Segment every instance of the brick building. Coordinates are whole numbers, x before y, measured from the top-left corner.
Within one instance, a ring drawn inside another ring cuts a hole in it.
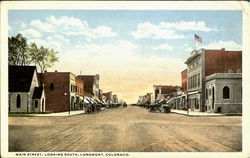
[[[82,79],[84,82],[84,91],[88,93],[92,94],[95,99],[99,99],[99,81],[100,77],[97,73],[97,75],[78,75],[78,77]]]
[[[103,96],[105,97],[105,102],[108,103],[112,103],[113,102],[112,97],[112,91],[104,93],[103,92]]]
[[[118,98],[116,94],[112,95],[113,104],[114,103],[118,103]]]
[[[178,88],[182,88],[181,87],[176,85],[177,86],[167,85],[154,85],[154,97],[155,101],[160,101],[160,100],[165,98],[166,99],[167,97],[171,97],[171,95],[172,93],[177,91]]]
[[[74,109],[83,109],[84,92],[84,82],[80,77],[76,76],[75,78],[76,88],[76,103]]]
[[[45,89],[46,103],[46,111],[55,112],[62,112],[66,111],[73,110],[77,107],[76,103],[77,99],[76,100],[77,94],[77,88],[75,80],[75,75],[69,72],[56,72],[58,71],[53,72],[49,72],[45,71],[44,73],[40,73],[39,76],[41,85],[43,85]]]
[[[99,91],[99,100],[101,100],[102,102],[103,98],[103,92],[100,88]]]
[[[191,109],[193,111],[206,111],[207,109],[205,103],[205,78],[215,73],[241,73],[242,71],[242,51],[226,51],[224,48],[220,50],[209,50],[201,49],[197,51],[195,50],[192,52],[190,57],[186,60],[185,64],[187,64],[187,79],[188,105]]]
[[[182,71],[181,74],[181,80],[182,90],[184,93],[185,95],[187,92],[187,69],[186,69]]]

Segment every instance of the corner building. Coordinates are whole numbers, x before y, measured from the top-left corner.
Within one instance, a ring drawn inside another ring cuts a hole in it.
[[[206,49],[194,50],[191,54],[191,55],[185,62],[186,65],[187,63],[187,93],[188,107],[191,108],[191,111],[203,111],[203,112],[208,110],[208,107],[206,107],[205,100],[205,89],[206,77],[207,77],[215,73],[242,73],[242,51],[227,51],[223,48],[220,50],[204,50]]]

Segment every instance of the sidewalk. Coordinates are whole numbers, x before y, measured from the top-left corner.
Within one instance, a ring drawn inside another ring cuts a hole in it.
[[[183,110],[171,109],[171,112],[174,113],[185,115],[190,116],[225,116],[223,114],[215,113],[201,112],[193,111],[189,111],[189,115],[186,110]]]
[[[85,114],[85,111],[81,110],[76,110],[78,111],[70,111],[70,113],[69,115],[69,111],[65,112],[54,113],[46,114],[32,114],[32,116],[44,117],[48,117],[63,116],[71,116],[76,115]]]

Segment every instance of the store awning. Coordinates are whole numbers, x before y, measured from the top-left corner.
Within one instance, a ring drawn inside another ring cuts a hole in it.
[[[198,94],[200,92],[198,91],[192,91],[194,92],[189,92],[188,95],[194,94]]]
[[[102,103],[100,104],[104,103],[98,98],[94,99],[99,103]]]
[[[92,102],[89,102],[89,101],[85,96],[83,101],[85,101],[83,102],[88,104]]]
[[[171,100],[172,102],[174,98],[172,98],[168,100],[167,103],[167,104],[171,102]]]
[[[182,95],[175,98],[179,99],[178,98],[186,97],[188,95],[186,94],[182,94]]]

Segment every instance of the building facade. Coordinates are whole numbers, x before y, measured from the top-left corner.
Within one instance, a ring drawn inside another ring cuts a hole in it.
[[[189,57],[185,63],[187,64],[187,90],[188,94],[187,99],[188,99],[188,103],[189,109],[190,107],[192,111],[201,111],[203,110],[201,106],[199,105],[202,105],[202,101],[201,97],[203,92],[202,89],[202,79],[204,66],[203,64],[204,62],[202,61],[203,57],[202,56],[204,55],[201,50],[197,51],[193,51],[191,55],[191,57]]]
[[[112,96],[112,91],[104,93],[103,92],[104,99],[105,97],[105,102],[108,103],[113,103]]]
[[[172,97],[172,95],[171,95],[174,91],[175,93],[177,89],[181,87],[180,86],[164,85],[154,85],[154,96],[155,102],[158,102],[163,99],[167,99]]]
[[[75,78],[76,88],[76,101],[74,107],[74,109],[83,109],[84,99],[84,82],[80,77],[76,76]]]
[[[47,111],[45,101],[44,91],[43,87],[39,86],[39,82],[36,67],[34,66],[9,66],[9,99],[8,97],[9,103],[9,111],[22,112],[36,112]]]
[[[193,111],[206,111],[207,109],[205,105],[205,79],[206,77],[215,73],[241,73],[242,71],[242,51],[227,51],[223,48],[220,50],[209,50],[201,49],[197,51],[195,49],[191,54],[191,56],[186,60],[185,64],[187,64],[187,93],[188,107]]]
[[[84,82],[84,88],[85,92],[92,94],[95,99],[97,99],[98,98],[99,100],[99,82],[100,78],[99,74],[95,74],[97,75],[78,75],[78,77],[82,79]]]
[[[206,111],[212,112],[225,113],[242,113],[242,74],[240,73],[214,73],[214,74],[207,76],[205,80],[205,101]]]
[[[76,105],[77,88],[75,80],[75,75],[69,72],[56,72],[58,71],[53,72],[49,72],[45,71],[44,73],[39,74],[42,86],[43,84],[45,89],[46,103],[46,111],[55,112],[61,112],[73,110],[75,109]]]

